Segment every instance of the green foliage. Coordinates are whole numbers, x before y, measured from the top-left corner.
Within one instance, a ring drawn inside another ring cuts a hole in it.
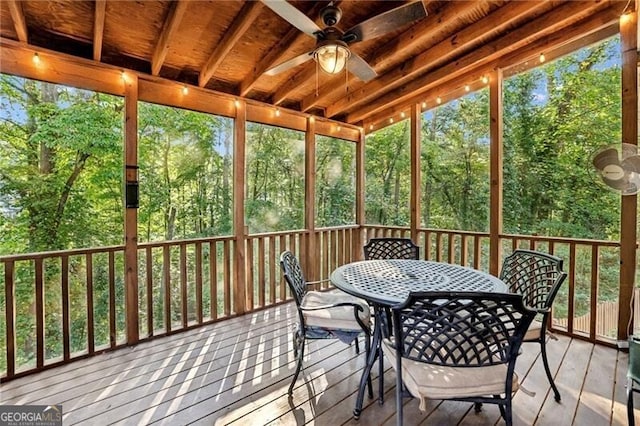
[[[406,226],[410,224],[410,211],[409,198],[411,169],[410,162],[410,134],[409,121],[405,120],[382,129],[367,136],[365,148],[365,217],[366,223],[372,224]]]
[[[355,224],[355,144],[343,140],[322,136],[318,136],[316,142],[316,226],[325,227]]]

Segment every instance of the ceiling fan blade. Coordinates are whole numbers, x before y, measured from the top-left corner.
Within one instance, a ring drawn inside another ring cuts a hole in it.
[[[380,14],[358,24],[346,31],[341,39],[348,43],[372,39],[378,37],[412,22],[423,18],[427,16],[427,12],[422,1],[415,1]]]
[[[315,37],[315,33],[322,31],[316,23],[291,4],[284,0],[262,0],[265,5],[292,25],[299,29],[301,31],[311,36]]]
[[[368,82],[378,76],[376,72],[363,58],[353,52],[351,54],[348,60],[348,65],[347,63],[348,70],[364,82]]]
[[[273,76],[302,64],[309,60],[313,58],[313,50],[302,54],[279,64],[268,70],[263,74]]]

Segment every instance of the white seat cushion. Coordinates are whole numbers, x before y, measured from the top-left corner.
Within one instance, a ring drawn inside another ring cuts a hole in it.
[[[524,337],[523,341],[526,341],[537,340],[540,338],[542,330],[542,322],[537,320],[534,320],[529,327]]]
[[[426,407],[426,399],[445,399],[504,394],[507,371],[507,364],[501,364],[483,367],[454,367],[435,365],[402,358],[402,380],[406,387],[412,395],[420,400],[420,409],[424,411]],[[383,350],[395,369],[396,366],[396,352],[389,341],[385,339],[383,343]],[[513,391],[518,390],[518,378],[514,372],[513,379]]]
[[[312,311],[303,311],[306,325],[329,329],[352,330],[362,330],[362,328],[355,319],[353,306],[343,306]],[[334,304],[347,302],[351,303],[355,303],[362,306],[362,311],[358,314],[363,324],[368,325],[370,321],[370,313],[368,304],[364,301],[342,292],[325,292],[309,291],[304,297],[302,303],[302,308],[307,308]]]

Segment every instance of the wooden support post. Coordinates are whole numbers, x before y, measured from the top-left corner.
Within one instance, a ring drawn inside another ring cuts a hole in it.
[[[501,262],[501,242],[500,237],[502,230],[503,188],[503,130],[502,125],[503,121],[502,112],[502,71],[497,69],[490,76],[490,189],[490,222],[489,227],[490,249],[490,255],[489,272],[493,275],[498,276]]]
[[[314,281],[319,280],[319,256],[317,252],[315,225],[315,184],[316,180],[315,143],[315,118],[310,116],[307,120],[307,127],[305,137],[305,226],[308,235],[300,242],[305,244],[301,244],[301,256],[304,260],[306,273],[308,281]]]
[[[353,259],[356,260],[361,260],[363,257],[363,250],[362,248],[365,242],[363,239],[365,220],[365,205],[364,201],[365,197],[364,191],[365,181],[365,168],[364,164],[365,158],[365,137],[364,130],[360,130],[360,138],[356,145],[356,224],[358,227],[353,243],[352,249],[354,254]]]
[[[137,152],[138,142],[137,137],[138,107],[138,76],[131,74],[122,74],[125,86],[125,145],[124,149],[125,165],[125,223],[124,227],[125,237],[124,251],[125,273],[125,295],[127,344],[131,345],[137,343],[139,339],[139,314],[138,297],[137,214],[138,182],[138,159]]]
[[[632,319],[632,312],[630,304],[635,284],[636,256],[637,220],[637,195],[627,195],[622,197],[621,205],[620,256],[619,309],[617,340],[625,340],[628,336],[629,323]],[[638,106],[637,47],[638,26],[637,11],[623,15],[620,19],[620,33],[622,53],[622,142],[637,145],[638,129]]]
[[[420,195],[421,184],[420,167],[421,139],[421,109],[420,104],[412,104],[410,122],[411,130],[410,152],[411,172],[410,218],[411,238],[417,244],[419,237],[418,230],[421,224]]]
[[[247,308],[247,291],[254,291],[246,288],[246,276],[245,271],[247,267],[252,267],[252,265],[246,265],[245,248],[245,222],[244,218],[245,196],[245,155],[246,133],[246,102],[239,100],[235,101],[236,109],[234,147],[234,214],[233,218],[235,239],[234,250],[235,273],[234,278],[234,313],[241,314],[245,312]]]

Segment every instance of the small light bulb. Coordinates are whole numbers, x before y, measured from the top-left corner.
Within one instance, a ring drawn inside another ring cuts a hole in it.
[[[405,118],[405,114],[406,116],[405,112],[401,112],[401,118]]]
[[[280,115],[280,111],[278,107],[275,112],[275,114],[278,118]]]
[[[539,57],[539,62],[541,63],[545,62],[545,57],[544,53],[541,53]]]
[[[470,91],[470,87],[469,85],[465,85],[464,89],[465,89],[466,92],[469,92]]]
[[[125,83],[127,80],[126,74],[123,70],[121,73],[121,78]]]
[[[442,101],[441,97],[437,97],[436,99],[436,103],[439,104],[443,103],[442,102]]]
[[[620,22],[621,24],[625,24],[630,21],[631,16],[631,12],[626,12],[620,16]]]
[[[371,125],[370,123],[369,130],[373,130],[374,127],[372,123]]]
[[[182,89],[182,91],[183,95],[187,95],[189,91],[188,87],[185,84]]]
[[[241,105],[240,104],[239,100],[235,99],[234,102],[235,107],[237,108]]]
[[[389,122],[391,125],[394,121],[393,118],[389,118]]]
[[[483,84],[487,84],[489,82],[489,78],[487,76],[483,76],[482,78],[482,82]]]
[[[309,119],[311,123],[315,122],[315,118],[313,115],[309,117]]]
[[[40,58],[37,52],[35,52],[32,59],[35,65],[39,65],[40,63]]]
[[[341,131],[341,127],[339,124],[336,129],[338,132]]]
[[[423,101],[422,103],[422,107],[423,109],[426,108],[427,105],[426,102]]]

